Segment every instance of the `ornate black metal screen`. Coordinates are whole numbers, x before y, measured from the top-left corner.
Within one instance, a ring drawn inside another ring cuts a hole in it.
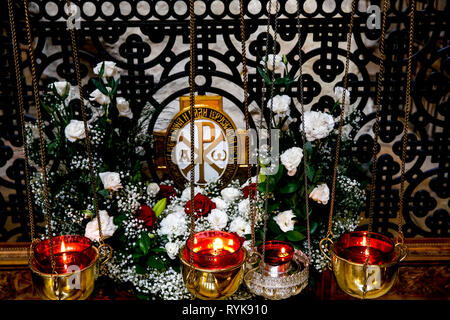
[[[130,99],[134,114],[138,116],[146,102],[150,102],[159,114],[180,96],[189,93],[188,84],[188,1],[150,0],[73,1],[82,8],[78,17],[82,27],[78,32],[83,77],[87,77],[95,64],[104,60],[114,60],[123,71],[120,95]],[[417,1],[413,66],[417,67],[411,88],[414,102],[407,156],[407,186],[404,212],[406,237],[449,237],[449,185],[450,147],[449,70],[448,12],[447,1]],[[396,228],[393,221],[398,211],[399,160],[407,57],[408,1],[392,0],[389,12],[386,48],[386,88],[383,93],[381,132],[381,145],[373,229],[384,233]],[[1,1],[0,8],[2,34],[0,38],[0,168],[0,241],[27,239],[28,235],[24,180],[23,160],[20,155],[21,138],[7,6],[6,1]],[[342,78],[344,68],[345,46],[350,1],[308,1],[303,1],[302,14],[305,93],[305,101],[314,111],[328,108],[335,102],[330,92]],[[240,66],[239,1],[235,0],[196,1],[197,27],[197,80],[199,94],[218,94],[238,108],[242,108],[242,90],[229,90],[234,86],[241,88]],[[35,38],[37,63],[41,89],[56,78],[68,80],[76,84],[71,55],[69,34],[66,28],[65,0],[32,0],[30,4],[32,32]],[[356,19],[349,82],[353,100],[365,114],[363,121],[369,128],[375,117],[373,110],[366,107],[375,97],[377,56],[375,47],[381,30],[367,24],[368,19],[379,18],[366,10],[369,4],[380,6],[380,1],[360,1]],[[265,51],[265,26],[267,22],[267,1],[246,1],[246,28],[249,53],[249,76],[250,104],[258,107],[263,82],[255,70]],[[279,20],[278,50],[286,55],[294,70],[298,69],[296,11],[296,0],[280,1],[282,15]],[[354,151],[361,163],[370,161],[373,139],[367,130],[359,134]],[[16,21],[20,45],[24,48],[24,26],[22,1],[16,1]],[[30,79],[25,78],[27,106],[33,102]],[[24,57],[22,65],[25,74],[29,73],[29,64]],[[158,117],[154,115],[148,129],[151,133]],[[291,88],[295,97],[298,85]],[[92,88],[86,84],[86,91]]]

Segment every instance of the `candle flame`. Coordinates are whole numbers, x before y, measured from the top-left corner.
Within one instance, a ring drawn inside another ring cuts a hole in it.
[[[368,247],[365,251],[365,255],[366,257],[369,256],[369,252]]]
[[[223,240],[219,238],[216,238],[213,242],[213,250],[216,251],[222,249],[223,249],[224,243],[223,245]]]
[[[362,246],[366,246],[367,244],[367,240],[365,236],[364,235],[362,242]]]
[[[67,265],[67,256],[65,252],[66,252],[66,247],[64,241],[62,241],[60,249],[61,252],[63,252],[63,256],[64,268],[65,269],[67,270],[68,266]]]
[[[289,255],[286,251],[286,248],[284,247],[282,247],[280,251],[279,257],[285,257]]]

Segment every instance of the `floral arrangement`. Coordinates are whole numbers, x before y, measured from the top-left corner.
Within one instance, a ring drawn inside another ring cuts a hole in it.
[[[117,95],[120,79],[120,71],[113,62],[105,61],[93,68],[96,77],[91,79],[91,87],[95,88],[85,102],[88,113],[88,119],[98,190],[91,190],[84,124],[81,118],[78,89],[63,81],[52,82],[41,100],[46,119],[44,127],[46,143],[45,153],[48,161],[48,182],[54,234],[82,234],[94,241],[99,241],[99,228],[93,204],[93,191],[98,194],[99,212],[104,238],[114,249],[114,256],[107,264],[107,276],[117,282],[131,285],[140,299],[177,299],[190,298],[180,272],[179,250],[189,237],[190,215],[190,189],[177,190],[170,180],[156,184],[144,174],[141,165],[146,150],[151,149],[152,137],[146,133],[146,126],[154,111],[150,105],[145,106],[139,118],[134,117],[128,100]],[[257,68],[270,85],[271,72],[275,72],[276,93],[268,104],[272,112],[272,127],[280,130],[280,162],[275,175],[260,175],[258,186],[253,178],[242,185],[236,180],[220,191],[219,182],[209,182],[205,188],[195,187],[194,207],[196,217],[195,232],[214,229],[237,233],[248,248],[251,236],[249,192],[257,189],[255,220],[257,246],[263,239],[263,204],[260,196],[268,187],[269,201],[266,239],[276,239],[289,241],[302,250],[306,250],[306,216],[304,200],[304,178],[308,179],[312,209],[310,213],[313,244],[313,266],[320,271],[326,264],[319,251],[318,243],[325,233],[333,157],[337,134],[337,120],[332,117],[333,112],[307,111],[304,116],[307,141],[305,151],[302,147],[298,120],[291,117],[292,99],[287,93],[294,80],[290,74],[286,58],[270,55],[268,67],[275,58],[278,69],[268,68],[269,75]],[[358,214],[365,200],[363,173],[351,156],[352,136],[359,128],[360,113],[347,103],[342,149],[336,194],[336,205],[333,230],[335,236],[356,228],[360,220]],[[40,167],[39,142],[36,125],[30,122],[26,127],[30,160]],[[37,205],[43,208],[42,174],[38,171],[33,173],[32,190]],[[268,148],[262,147],[259,160],[263,169],[269,162]],[[307,161],[307,178],[302,175],[301,161]],[[337,99],[334,108],[340,108],[339,98],[343,89],[336,88]]]
[[[145,123],[151,116],[152,110],[146,106],[140,119],[134,118],[128,101],[116,95],[120,80],[119,71],[113,62],[106,61],[97,65],[93,70],[97,77],[91,80],[95,87],[85,104],[89,111],[88,127],[90,131],[95,170],[97,175],[97,190],[103,238],[114,248],[114,256],[107,264],[107,276],[120,283],[131,284],[140,299],[181,299],[190,297],[181,277],[178,251],[189,237],[190,215],[190,187],[180,192],[168,181],[157,184],[144,175],[140,164],[143,153],[152,143],[145,131]],[[48,182],[52,212],[52,228],[55,234],[82,234],[95,242],[99,241],[99,226],[95,214],[85,141],[86,136],[80,114],[77,89],[63,80],[51,84],[41,100],[48,121],[44,128],[46,135],[46,157],[49,161]],[[240,185],[238,181],[234,181],[219,192],[218,182],[211,182],[204,188],[195,187],[194,203],[196,218],[196,231],[216,229],[237,233],[247,247],[251,228],[249,211],[248,184]],[[40,167],[39,139],[36,124],[27,124],[27,137],[31,162]],[[32,180],[32,190],[36,203],[43,209],[41,172],[34,172]],[[258,211],[255,222],[260,226],[261,218]]]
[[[308,180],[310,204],[310,222],[312,246],[312,265],[318,271],[322,271],[326,265],[325,259],[320,252],[319,241],[326,236],[329,208],[330,188],[332,181],[335,149],[338,133],[339,118],[332,115],[340,113],[340,108],[344,108],[344,122],[336,188],[335,208],[332,233],[338,238],[342,233],[354,230],[362,219],[359,214],[366,199],[365,188],[368,182],[366,172],[353,156],[354,135],[359,131],[362,114],[350,102],[350,92],[345,89],[346,98],[344,107],[340,102],[345,90],[341,87],[335,87],[336,99],[332,110],[316,111],[310,110],[304,112],[304,127],[306,139],[305,150],[302,141],[303,124],[291,112],[295,107],[289,90],[296,80],[290,73],[287,58],[269,53],[267,60],[263,59],[257,69],[269,87],[273,83],[274,91],[266,106],[271,112],[271,127],[280,131],[279,147],[280,159],[275,159],[268,153],[269,147],[261,148],[259,159],[261,167],[269,166],[271,161],[280,160],[275,175],[260,175],[258,190],[262,192],[268,191],[271,197],[268,206],[268,227],[266,238],[291,241],[298,249],[307,250],[306,235],[307,231],[304,180]],[[307,166],[305,178],[302,161],[306,161]]]

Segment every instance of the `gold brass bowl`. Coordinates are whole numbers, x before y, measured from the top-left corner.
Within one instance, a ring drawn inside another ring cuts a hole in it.
[[[78,271],[72,273],[58,274],[51,274],[40,272],[37,266],[37,261],[34,256],[31,257],[29,265],[32,272],[32,279],[34,288],[41,299],[48,300],[83,300],[88,298],[94,289],[94,284],[99,272],[99,252],[96,247],[92,246],[92,250],[95,250],[95,257],[91,263],[86,267]]]
[[[243,247],[243,256],[242,260],[239,264],[223,269],[215,269],[211,270],[194,267],[187,261],[184,259],[183,252],[186,246],[182,246],[179,252],[179,256],[182,263],[182,274],[184,282],[189,292],[196,298],[204,300],[221,300],[229,297],[237,291],[242,281],[244,273],[244,262],[246,261],[247,251]]]
[[[374,299],[382,296],[388,292],[394,284],[398,274],[399,262],[403,260],[407,254],[406,247],[402,244],[395,245],[395,254],[393,259],[389,262],[381,264],[368,264],[365,272],[364,267],[364,263],[356,263],[343,258],[337,252],[335,243],[329,238],[326,238],[321,241],[319,246],[323,254],[330,262],[329,267],[333,270],[337,283],[342,290],[349,295],[361,299]],[[324,247],[331,253],[331,257],[324,251]],[[366,288],[364,288],[364,282],[366,282]]]

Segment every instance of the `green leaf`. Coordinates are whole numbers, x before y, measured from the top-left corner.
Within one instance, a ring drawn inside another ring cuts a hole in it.
[[[266,83],[270,85],[271,83],[271,81],[269,77],[264,71],[263,69],[258,66],[257,69],[262,78],[264,79]]]
[[[261,183],[265,182],[266,178],[266,176],[260,173],[259,176],[259,182]]]
[[[283,233],[278,235],[275,237],[275,240],[279,240],[283,241],[287,240],[286,239],[285,233],[284,235]]]
[[[269,214],[273,212],[278,209],[279,205],[280,207],[280,202],[277,202],[273,204],[269,204],[267,210]]]
[[[55,150],[56,148],[57,150],[58,144],[58,140],[55,140],[51,142],[48,145],[48,151],[51,155]]]
[[[147,273],[147,268],[141,265],[137,264],[135,268],[136,268],[136,273],[141,274],[143,274]]]
[[[154,268],[160,270],[165,268],[164,261],[163,263],[162,259],[157,256],[150,256],[147,260],[147,265],[152,268]]]
[[[123,224],[122,223],[126,218],[127,217],[123,214],[124,215],[115,216],[113,220],[115,225],[119,226]]]
[[[270,219],[268,222],[268,227],[270,231],[276,234],[278,234],[282,232],[278,225],[277,224],[273,219]]]
[[[132,256],[134,260],[138,260],[139,259],[143,256],[142,253],[136,252],[137,253],[133,253]]]
[[[98,75],[100,78],[103,77],[105,66],[105,62],[103,62],[100,70]]]
[[[100,90],[103,94],[108,95],[109,95],[109,93],[105,87],[102,81],[96,79],[92,79],[92,81],[98,90]]]
[[[150,250],[153,252],[156,253],[164,253],[167,251],[163,248],[154,248]]]
[[[312,145],[310,141],[307,141],[305,145],[306,152],[309,154],[311,154],[313,150],[313,149]]]
[[[319,224],[316,222],[312,222],[312,224],[310,228],[310,233],[312,233],[310,234],[315,233],[315,231],[316,231]]]
[[[293,230],[295,231],[290,231],[286,232],[286,236],[289,241],[296,242],[300,241],[306,238],[305,237],[302,233],[301,233],[297,231]]]
[[[167,201],[167,200],[168,199],[164,198],[160,200],[155,204],[155,205],[153,209],[156,215],[156,217],[159,217],[160,215],[166,207]]]
[[[150,300],[150,296],[139,292],[137,292],[136,295],[139,300]]]
[[[108,197],[110,195],[108,190],[106,189],[101,189],[103,190],[99,190],[98,193],[103,196],[106,197]]]
[[[120,80],[120,77],[116,82],[115,80],[114,86],[112,88],[111,95],[115,95],[115,94],[117,91]]]
[[[309,180],[313,180],[315,173],[315,171],[313,167],[311,166],[307,166],[306,170],[307,176]]]
[[[143,232],[138,242],[138,245],[143,254],[146,255],[148,254],[150,247],[151,240],[146,232]]]
[[[42,100],[40,101],[42,106],[46,112],[47,112],[50,116],[53,112],[47,104]]]
[[[287,194],[295,192],[300,187],[300,183],[298,182],[288,182],[288,183],[282,186],[278,191],[278,193],[285,194]]]

